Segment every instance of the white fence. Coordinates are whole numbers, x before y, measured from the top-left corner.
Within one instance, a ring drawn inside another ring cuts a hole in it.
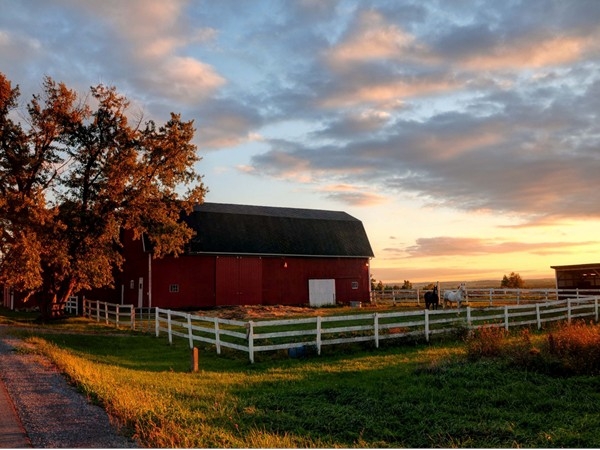
[[[106,324],[113,324],[118,327],[123,326],[134,329],[136,324],[135,315],[135,308],[131,305],[123,305],[84,299],[83,302],[83,316],[96,320],[98,322],[103,322]]]
[[[225,320],[219,318],[200,316],[155,308],[155,333],[166,332],[171,344],[174,336],[187,339],[192,349],[196,340],[215,345],[218,354],[223,346],[249,353],[249,360],[254,363],[255,353],[263,351],[304,349],[308,346],[314,347],[319,355],[323,346],[361,342],[373,342],[376,348],[382,340],[414,336],[422,336],[428,341],[432,335],[454,332],[461,329],[485,326],[501,326],[507,328],[518,326],[535,325],[539,329],[544,323],[582,318],[592,318],[598,322],[598,303],[600,295],[541,303],[477,308],[467,307],[460,310],[424,310],[403,312],[361,313],[339,316],[321,316],[297,319],[250,321]]]
[[[466,293],[466,300],[475,303],[485,303],[490,306],[497,304],[510,304],[514,303],[518,304],[530,302],[543,302],[571,298],[578,298],[591,296],[599,294],[598,289],[525,289],[493,288],[471,289],[467,288]],[[413,303],[420,304],[424,303],[423,297],[427,289],[398,289],[394,290],[372,291],[371,298],[373,302],[392,303]],[[440,302],[443,297],[444,292],[453,289],[440,289]]]

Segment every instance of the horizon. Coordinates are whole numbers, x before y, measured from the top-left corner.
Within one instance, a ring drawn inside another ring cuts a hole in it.
[[[525,279],[554,277],[552,266],[598,261],[600,242],[594,239],[600,220],[595,184],[600,163],[600,127],[598,97],[600,86],[600,2],[530,0],[518,6],[495,1],[450,3],[337,0],[331,1],[191,2],[179,0],[134,0],[123,2],[33,0],[26,2],[5,2],[0,20],[0,70],[22,93],[16,118],[21,120],[32,95],[41,93],[44,76],[49,76],[86,98],[90,87],[102,83],[114,87],[131,101],[129,118],[166,122],[173,111],[196,124],[195,144],[202,159],[195,167],[209,190],[206,202],[344,211],[363,222],[375,255],[370,271],[377,280],[406,279],[412,281],[494,279],[515,271]]]

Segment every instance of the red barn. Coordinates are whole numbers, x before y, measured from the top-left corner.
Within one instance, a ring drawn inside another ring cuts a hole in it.
[[[209,203],[195,206],[193,213],[183,218],[196,232],[196,236],[188,243],[184,255],[153,260],[150,246],[145,239],[135,241],[126,238],[124,245],[125,262],[121,280],[115,280],[120,287],[121,302],[138,306],[155,306],[172,309],[182,309],[243,304],[320,305],[358,301],[368,301],[370,297],[370,259],[374,256],[362,222],[344,212],[319,210]]]

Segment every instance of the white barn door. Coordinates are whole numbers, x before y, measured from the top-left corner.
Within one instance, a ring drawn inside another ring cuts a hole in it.
[[[309,300],[310,306],[314,306],[335,305],[335,279],[309,279]]]

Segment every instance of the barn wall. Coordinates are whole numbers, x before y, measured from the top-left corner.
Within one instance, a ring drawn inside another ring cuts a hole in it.
[[[263,258],[263,304],[285,304],[289,305],[308,304],[309,300],[308,279],[336,279],[336,300],[343,303],[353,301],[369,301],[369,277],[368,258],[322,258],[274,257],[272,258]]]
[[[369,300],[369,258],[270,257],[198,255],[184,255],[176,258],[168,257],[151,260],[152,284],[152,306],[175,309],[188,309],[210,307],[222,305],[256,304],[304,305],[309,304],[308,279],[335,279],[336,301],[342,303]],[[141,241],[133,241],[130,236],[125,236],[124,255],[126,261],[121,274],[118,278],[112,295],[115,303],[120,303],[122,285],[125,304],[138,305],[138,288],[139,278],[143,278],[143,306],[148,306],[148,253],[144,253]]]
[[[115,303],[121,303],[121,296],[123,296],[123,303],[138,306],[138,287],[139,279],[143,277],[143,307],[148,306],[149,299],[148,292],[148,254],[143,251],[142,240],[133,240],[133,233],[129,231],[124,231],[122,236],[123,244],[123,256],[125,260],[122,272],[115,277]]]
[[[215,282],[216,288],[216,305],[220,306],[227,305],[251,305],[260,304],[262,299],[262,257],[240,256],[217,256],[215,260],[216,272]]]

